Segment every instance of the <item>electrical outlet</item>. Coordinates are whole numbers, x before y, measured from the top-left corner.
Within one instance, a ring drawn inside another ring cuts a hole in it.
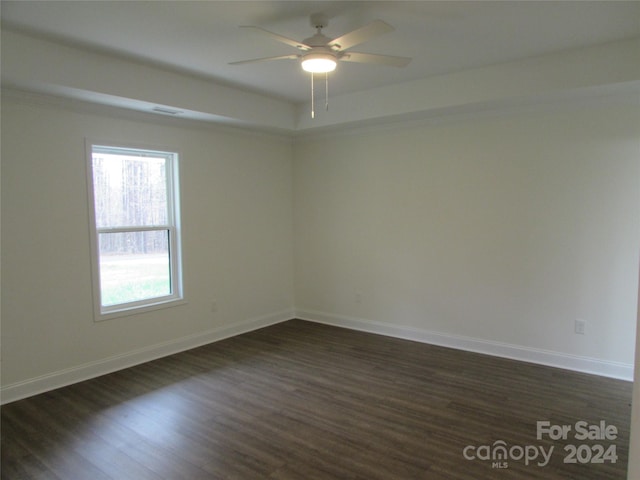
[[[356,291],[355,294],[354,298],[356,303],[359,304],[363,303],[362,302],[362,294],[360,291]]]
[[[210,308],[210,312],[213,313],[217,312],[218,309],[217,302],[216,300],[212,300],[211,303]]]
[[[586,322],[583,320],[578,319],[576,320],[575,321],[575,334],[585,335],[585,326]]]

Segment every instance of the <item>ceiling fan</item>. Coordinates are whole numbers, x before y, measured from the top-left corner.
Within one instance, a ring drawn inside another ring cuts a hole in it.
[[[241,28],[250,29],[285,44],[298,49],[300,53],[232,62],[231,65],[239,65],[266,61],[290,59],[300,61],[303,70],[311,73],[312,87],[312,117],[315,117],[314,106],[314,88],[313,81],[315,73],[324,73],[326,82],[328,99],[328,73],[335,70],[338,62],[352,62],[402,67],[408,66],[412,58],[406,57],[353,52],[349,49],[380,35],[393,31],[393,27],[381,20],[375,20],[364,26],[336,38],[332,39],[322,33],[322,29],[328,27],[328,17],[322,13],[311,14],[310,20],[311,26],[316,29],[316,34],[300,42],[296,40],[277,34],[256,26],[241,26]]]

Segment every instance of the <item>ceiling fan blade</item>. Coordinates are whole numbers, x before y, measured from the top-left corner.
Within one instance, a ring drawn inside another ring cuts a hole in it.
[[[290,55],[267,57],[247,60],[232,62],[230,62],[229,65],[239,65],[252,63],[256,63],[266,61],[276,60],[289,59],[297,59],[301,56],[294,54]]]
[[[347,52],[344,56],[340,57],[340,61],[374,64],[385,65],[399,67],[405,67],[410,63],[412,59],[408,57],[393,56],[352,52]]]
[[[260,27],[254,26],[240,26],[240,28],[250,29],[260,33],[268,36],[275,40],[286,44],[304,51],[310,50],[311,47],[303,43],[293,39],[271,32]]]
[[[329,42],[329,46],[337,48],[342,51],[354,46],[365,42],[375,37],[395,30],[392,26],[381,20],[376,20],[362,27],[345,34]]]

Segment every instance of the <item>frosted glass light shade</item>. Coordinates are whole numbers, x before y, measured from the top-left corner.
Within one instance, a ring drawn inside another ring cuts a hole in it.
[[[312,73],[327,73],[335,70],[337,63],[335,57],[329,54],[323,54],[308,54],[303,58],[301,63],[303,70]]]

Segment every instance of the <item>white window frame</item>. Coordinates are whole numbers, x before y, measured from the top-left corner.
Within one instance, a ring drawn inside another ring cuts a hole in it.
[[[186,303],[183,291],[183,280],[180,218],[179,151],[174,148],[125,145],[109,141],[94,141],[87,138],[86,142],[87,172],[87,180],[89,204],[92,278],[94,313],[94,320],[99,321],[136,314]],[[166,178],[167,184],[167,224],[145,226],[97,227],[96,219],[93,174],[93,154],[95,148],[102,153],[129,154],[140,156],[150,156],[167,158]],[[168,231],[171,293],[165,296],[106,306],[102,306],[100,274],[99,234],[104,233],[142,232],[143,231]]]

